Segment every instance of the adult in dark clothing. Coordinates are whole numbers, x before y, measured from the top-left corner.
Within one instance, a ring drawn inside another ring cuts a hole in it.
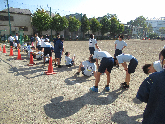
[[[56,37],[53,38],[54,48],[54,52],[55,54],[56,41],[60,39],[60,35],[61,34],[57,33],[57,37],[55,38]],[[57,66],[56,62],[57,62],[56,56],[55,59],[51,60],[54,61],[55,61],[55,66]]]
[[[140,87],[136,97],[141,101],[147,103],[146,109],[145,110],[143,114],[143,119],[142,124],[164,124],[165,122],[165,87],[165,49],[163,49],[160,53],[160,60],[163,70],[164,71],[152,73],[151,75],[144,80]]]

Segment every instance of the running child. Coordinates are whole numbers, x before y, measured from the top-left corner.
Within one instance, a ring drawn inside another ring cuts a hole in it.
[[[35,35],[36,39],[35,37],[36,41],[36,51],[39,52],[37,51],[41,50],[41,40],[38,36],[38,33],[36,33]]]
[[[123,40],[124,36],[123,38],[123,35],[119,35],[119,39],[115,41],[115,53],[114,57],[117,58],[115,57],[121,54],[122,54],[122,50],[127,46],[127,43],[124,41]]]
[[[74,59],[75,61],[75,57],[76,56],[72,57],[72,59],[68,56],[70,56],[70,52],[66,52],[65,55],[66,55],[65,58],[65,63],[67,67],[70,67],[74,65],[75,67]]]
[[[110,74],[112,69],[114,65],[114,60],[110,54],[106,51],[94,51],[94,53],[93,58],[97,60],[99,60],[97,59],[101,60],[99,68],[97,74],[95,82],[95,86],[91,87],[90,90],[96,92],[98,92],[98,84],[100,80],[100,75],[105,72],[106,72],[107,78],[107,85],[105,87],[105,91],[109,92],[110,88],[109,86],[110,80]],[[96,60],[96,64],[98,64],[97,62]]]
[[[126,70],[126,75],[125,82],[121,84],[122,86],[122,88],[127,89],[129,88],[130,76],[130,74],[135,72],[136,66],[137,68],[138,63],[137,59],[133,56],[129,54],[121,54],[117,56],[115,57],[117,58],[114,58],[116,65],[122,64],[122,67],[123,65],[125,72]],[[128,68],[126,62],[129,62]]]
[[[92,58],[94,57],[89,57],[89,60],[81,62],[81,64],[79,66],[78,73],[77,71],[76,75],[79,75],[82,70],[82,74],[85,76],[92,76],[94,74],[95,79],[96,77],[96,63],[95,65],[96,60],[94,59]]]
[[[155,61],[154,63],[150,64],[146,64],[143,66],[143,70],[145,74],[147,74],[157,72],[163,71],[163,69],[162,69],[160,61]]]

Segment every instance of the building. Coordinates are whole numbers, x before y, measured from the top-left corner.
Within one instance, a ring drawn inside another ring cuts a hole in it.
[[[24,33],[24,35],[32,35],[33,33],[33,31],[31,23],[32,19],[31,17],[32,13],[31,14],[30,10],[26,9],[14,8],[10,7],[12,8],[9,8],[10,16],[11,32],[11,34],[20,33],[18,32],[23,31]],[[9,35],[10,33],[9,19],[8,14],[8,9],[3,9],[5,10],[0,11],[0,27],[1,35]]]
[[[146,20],[147,25],[149,25],[149,23],[152,25],[153,29],[153,33],[155,33],[162,37],[165,37],[165,34],[161,34],[161,32],[159,32],[159,28],[164,27],[165,29],[165,17],[160,17],[162,18],[155,19],[155,18],[148,20]]]

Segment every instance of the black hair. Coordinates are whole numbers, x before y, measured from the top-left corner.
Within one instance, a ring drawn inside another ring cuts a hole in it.
[[[60,40],[64,40],[63,36],[61,39],[60,37]]]
[[[12,36],[12,34],[9,35]]]
[[[163,60],[165,59],[165,48],[160,52],[159,56],[159,60],[160,58],[161,54],[163,56]],[[162,68],[163,66],[163,62],[162,60]]]
[[[67,56],[69,53],[70,52],[66,52],[65,55]]]
[[[61,34],[59,33],[57,33],[57,36]]]
[[[117,64],[115,60],[117,60],[117,58],[113,58],[114,60],[114,66],[118,65]]]
[[[150,65],[152,64],[145,64],[142,69],[143,69],[143,70],[145,74],[149,74],[148,70],[149,71],[148,67],[152,66]]]
[[[35,49],[34,45],[33,47],[32,45],[31,49],[34,48]]]
[[[122,35],[117,36],[123,39],[125,37]]]
[[[93,39],[93,34],[90,34],[90,38]]]
[[[95,63],[96,61],[97,60],[92,58],[94,57],[92,56],[90,61],[92,62],[90,63]]]
[[[31,43],[27,43],[27,47],[29,45],[31,45]]]
[[[38,36],[38,33],[35,34]]]

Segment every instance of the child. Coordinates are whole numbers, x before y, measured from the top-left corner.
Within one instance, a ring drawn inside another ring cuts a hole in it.
[[[124,40],[123,42],[123,35],[119,35],[119,40],[116,40],[115,43],[115,53],[114,57],[117,58],[115,57],[119,55],[122,54],[122,50],[127,46],[127,44]]]
[[[41,40],[38,36],[38,33],[36,33],[35,35],[36,39],[35,37],[36,41],[36,51],[39,52],[37,51],[41,50]]]
[[[8,37],[8,42],[10,42],[10,47],[13,47],[13,43],[14,37],[12,37],[11,33],[9,39]]]
[[[126,70],[126,75],[125,82],[121,84],[124,89],[128,89],[129,87],[130,78],[130,74],[135,72],[136,66],[137,68],[138,63],[137,59],[133,56],[129,54],[121,54],[117,56],[115,57],[117,58],[114,58],[116,65],[121,64],[122,64],[122,67],[123,65],[125,72]],[[128,69],[127,66],[126,62],[130,62],[128,66]]]
[[[89,42],[89,46],[90,56],[94,55],[95,47],[98,49],[100,48],[98,47],[96,39],[94,39],[94,35],[92,33],[90,36]]]
[[[137,93],[136,98],[143,102],[147,103],[147,105],[144,111],[143,115],[143,119],[142,124],[164,124],[165,120],[165,100],[165,91],[164,93],[165,85],[165,49],[163,49],[160,54],[160,62],[162,66],[163,70],[164,71],[152,73],[151,75],[144,80],[139,88],[138,92]]]
[[[145,74],[147,74],[157,72],[163,71],[162,67],[161,66],[160,61],[155,61],[154,63],[150,64],[146,64],[143,66],[143,70]]]
[[[95,86],[91,87],[90,90],[96,92],[98,92],[98,84],[100,80],[100,75],[105,72],[106,72],[107,78],[107,86],[106,84],[105,89],[108,93],[110,89],[109,87],[110,79],[110,74],[114,64],[114,60],[110,54],[108,52],[104,51],[94,51],[94,53],[93,58],[97,60],[98,59],[100,59],[101,60],[99,68],[97,74],[95,82]],[[96,60],[96,64],[98,64],[97,62]]]
[[[18,33],[16,33],[15,40],[15,41],[17,44],[17,48],[21,47],[20,46],[19,44]]]
[[[56,47],[56,41],[60,39],[60,33],[57,33],[57,35],[56,39],[54,35],[53,41],[54,45],[54,50]],[[55,66],[57,66],[56,62],[57,62],[56,56],[55,59],[52,60],[55,61],[54,67]],[[54,52],[55,54],[55,49]]]
[[[87,61],[83,61],[79,66],[78,73],[77,71],[76,75],[79,75],[82,70],[82,74],[85,76],[92,76],[94,74],[95,79],[96,77],[96,65],[95,64],[96,60],[94,59],[92,58],[94,57],[89,57],[89,60]]]
[[[72,56],[72,60],[69,56],[70,56],[70,52],[66,52],[65,55],[66,55],[65,58],[65,62],[66,66],[70,67],[74,65],[75,67],[74,59],[75,61],[75,54],[73,58]]]
[[[59,38],[61,39],[56,41],[55,52],[55,61],[59,60],[58,61],[58,68],[59,68],[63,67],[60,65],[61,55],[63,54],[64,50],[63,44],[64,40],[64,38]]]
[[[31,51],[34,59],[36,56],[34,52],[32,51],[36,49],[35,48],[33,45],[28,52],[28,56],[30,59],[30,55]]]

